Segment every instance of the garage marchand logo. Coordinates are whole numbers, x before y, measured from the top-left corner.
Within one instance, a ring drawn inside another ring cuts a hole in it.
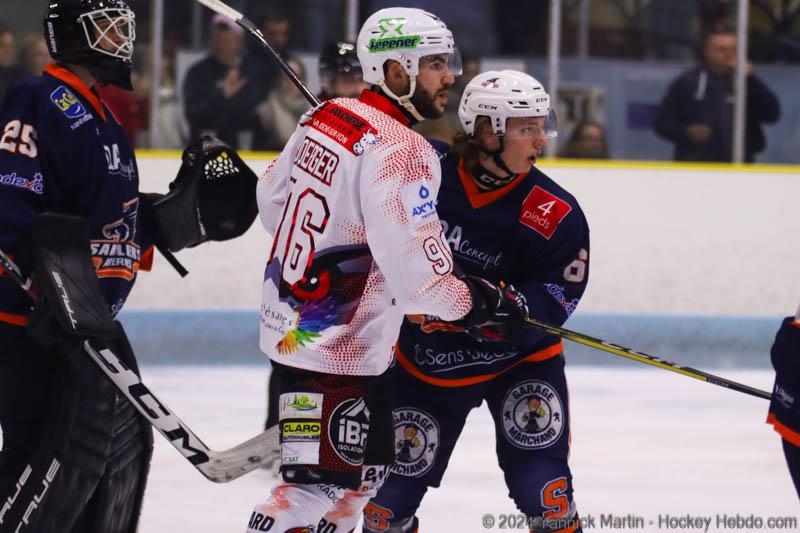
[[[518,384],[506,394],[503,404],[503,432],[505,436],[514,446],[525,449],[535,449],[547,447],[556,442],[563,432],[564,424],[563,404],[556,391],[547,382],[532,380]]]
[[[429,471],[434,463],[439,445],[439,426],[435,419],[423,411],[411,408],[401,408],[393,411],[395,435],[395,462],[391,467],[391,471],[396,474],[408,477],[420,477]]]

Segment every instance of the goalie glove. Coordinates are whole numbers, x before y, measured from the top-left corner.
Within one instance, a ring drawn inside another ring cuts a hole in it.
[[[182,165],[175,180],[169,185],[170,191],[165,195],[147,195],[157,226],[158,244],[173,252],[200,244],[209,240],[222,241],[238,237],[247,231],[258,214],[255,191],[258,178],[233,149],[220,140],[210,136],[206,136],[187,147],[182,156]]]
[[[461,278],[467,285],[472,297],[473,309],[463,318],[453,324],[463,326],[468,333],[479,340],[514,342],[522,331],[529,313],[525,296],[511,285],[501,282],[496,285],[485,279],[475,276],[465,276]]]

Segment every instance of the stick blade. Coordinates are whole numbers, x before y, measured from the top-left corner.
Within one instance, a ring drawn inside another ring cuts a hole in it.
[[[273,468],[275,462],[280,460],[279,432],[277,425],[227,451],[209,453],[209,462],[199,468],[207,479],[219,483],[223,483],[231,481],[261,467]]]

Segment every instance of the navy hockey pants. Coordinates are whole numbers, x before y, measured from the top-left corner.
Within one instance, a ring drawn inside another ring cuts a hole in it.
[[[428,487],[438,487],[470,410],[486,401],[493,416],[497,458],[510,495],[520,512],[530,517],[541,517],[554,523],[560,518],[576,516],[573,500],[572,476],[567,461],[570,441],[569,404],[563,355],[540,362],[523,364],[485,383],[455,388],[438,387],[421,381],[407,373],[399,364],[390,369],[394,390],[395,463],[388,478],[378,494],[365,509],[365,531],[384,531],[392,523],[414,515]],[[542,527],[534,529],[576,531],[580,528]],[[485,455],[475,460],[486,461]]]

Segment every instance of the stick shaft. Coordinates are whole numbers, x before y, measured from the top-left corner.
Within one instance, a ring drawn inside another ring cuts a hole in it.
[[[559,327],[553,326],[529,317],[525,319],[527,324],[550,334],[564,338],[577,343],[656,367],[743,393],[768,400],[771,399],[771,395],[767,392],[717,376],[689,367],[684,366],[641,352],[583,334]]]
[[[152,393],[135,372],[122,362],[110,348],[95,349],[90,340],[84,339],[83,350],[146,420],[168,440],[196,469],[208,479],[215,482],[227,482],[239,477],[274,459],[278,451],[278,428],[275,426],[251,439],[228,450],[216,451],[211,449],[171,410]],[[9,256],[0,249],[0,267],[30,296],[34,298],[31,279],[25,276]]]
[[[274,48],[266,39],[261,31],[248,19],[241,13],[232,8],[223,2],[218,0],[196,0],[201,4],[219,14],[232,20],[246,31],[258,41],[276,63],[297,87],[310,103],[315,107],[321,104],[319,99],[314,95]]]

